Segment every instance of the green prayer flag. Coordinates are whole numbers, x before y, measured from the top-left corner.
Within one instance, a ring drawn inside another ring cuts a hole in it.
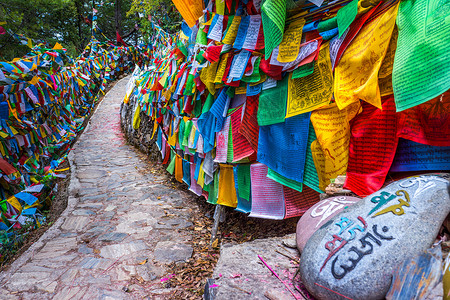
[[[354,0],[349,3],[340,9],[339,10],[337,14],[337,21],[339,33],[339,38],[341,37],[354,20],[357,15],[358,9],[358,0]]]
[[[448,4],[444,2],[425,0],[421,1],[401,1],[396,21],[398,28],[398,38],[392,76],[394,96],[397,112],[419,105],[440,95],[450,89],[450,43],[450,21]]]
[[[219,181],[219,171],[216,171],[214,174],[214,179],[210,184],[209,193],[207,202],[211,204],[217,204],[218,193]]]
[[[308,76],[309,75],[313,74],[315,61],[312,62],[301,66],[293,71],[292,79],[294,79]]]
[[[276,48],[281,42],[283,37],[286,15],[286,0],[265,0],[261,7],[261,14],[264,34],[265,48],[265,57],[267,60],[270,56],[274,48]]]
[[[238,189],[239,197],[244,199],[248,201],[250,200],[251,188],[251,187],[250,164],[240,164],[237,169],[237,173]]]
[[[338,17],[333,17],[333,18],[321,21],[322,22],[319,22],[317,30],[320,32],[323,32],[328,31],[337,27],[338,27],[337,18]]]
[[[209,93],[205,102],[202,109],[202,114],[208,112],[212,106],[214,102],[214,95],[213,95],[210,93]]]
[[[168,166],[166,170],[172,175],[173,175],[175,169],[175,165],[176,155],[173,155],[173,151],[171,151],[171,155],[172,157],[171,161]]]
[[[261,61],[261,57],[258,57],[255,62],[254,64],[253,73],[249,76],[243,76],[243,79],[242,77],[241,81],[249,83],[253,83],[257,82],[261,80],[260,68],[259,67]]]
[[[314,162],[312,154],[311,145],[316,139],[316,134],[312,123],[310,123],[307,144],[305,164],[304,170],[303,183],[312,189],[320,193],[324,193],[319,187],[319,179],[317,171]]]
[[[302,192],[302,183],[285,177],[281,175],[275,171],[269,168],[268,171],[267,177],[281,184],[297,191]]]
[[[269,89],[263,90],[260,95],[259,100],[259,105],[257,115],[258,124],[261,126],[269,125],[284,122],[286,113],[287,106],[288,88],[288,77],[290,76],[285,76],[282,80],[277,82],[277,86]]]
[[[233,144],[232,133],[232,129],[231,122],[229,122],[230,126],[229,127],[228,144],[227,153],[227,161],[228,163],[232,163],[233,161],[234,152],[233,151]]]

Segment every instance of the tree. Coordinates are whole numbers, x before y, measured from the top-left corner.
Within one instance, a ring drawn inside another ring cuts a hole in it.
[[[22,44],[15,35],[23,35],[23,39],[31,38],[35,43],[46,42],[52,47],[57,41],[66,48],[71,56],[77,56],[90,41],[91,33],[93,5],[97,10],[97,26],[96,37],[100,40],[110,39],[115,42],[116,38],[116,30],[126,34],[133,32],[124,40],[135,42],[139,33],[134,27],[138,19],[134,16],[126,16],[131,7],[131,0],[36,0],[32,1],[24,0],[0,0],[0,23],[5,20],[6,24],[2,25],[8,32],[0,36],[0,60],[8,60],[25,55],[30,50],[27,46]]]
[[[166,32],[170,33],[174,33],[180,30],[182,20],[181,16],[175,7],[171,0],[132,0],[131,8],[127,14],[128,16],[136,14],[140,17],[141,31],[143,31],[143,35],[146,36],[151,35],[153,30],[152,31],[151,21],[162,27]]]

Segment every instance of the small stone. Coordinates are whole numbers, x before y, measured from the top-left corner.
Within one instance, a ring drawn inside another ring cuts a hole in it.
[[[107,285],[111,284],[111,276],[109,275],[96,275],[99,277],[95,277],[91,275],[89,275],[83,279],[83,283],[95,284],[100,285]]]
[[[162,263],[170,263],[174,262],[187,261],[191,257],[193,252],[193,248],[188,245],[170,241],[165,241],[157,243],[154,252],[155,260]]]
[[[80,268],[87,269],[106,269],[111,263],[109,260],[100,258],[92,257],[86,257],[79,265]]]
[[[115,232],[110,232],[112,233],[108,233],[100,235],[98,238],[99,241],[108,242],[120,242],[128,236],[129,235],[125,233]]]
[[[96,179],[101,178],[107,175],[107,172],[98,170],[86,170],[84,171],[78,172],[77,177],[81,179]]]
[[[54,293],[58,284],[56,281],[52,281],[54,282],[47,283],[43,283],[38,286],[38,289],[44,291],[48,293]]]
[[[90,215],[95,215],[95,212],[91,211],[93,210],[83,209],[79,209],[72,212],[73,215],[85,215],[83,216]]]
[[[174,218],[165,220],[162,223],[161,221],[154,225],[155,228],[160,229],[175,229],[173,228],[180,229],[184,229],[194,225],[193,224],[193,223],[183,218]]]
[[[312,295],[318,299],[343,299],[338,294],[354,299],[383,299],[390,287],[394,270],[407,259],[415,257],[430,247],[437,235],[445,218],[450,210],[450,199],[448,189],[450,174],[427,174],[407,178],[394,182],[346,209],[332,218],[313,234],[306,244],[301,257],[300,268],[300,275],[304,285]]]
[[[142,241],[134,241],[136,242],[132,242],[124,244],[120,244],[110,245],[103,247],[100,251],[100,255],[105,258],[112,258],[112,259],[116,258],[116,259],[129,254],[148,249],[148,246]]]
[[[93,253],[93,249],[88,247],[87,246],[83,244],[83,245],[80,246],[78,250],[79,253],[86,254],[91,254]]]
[[[78,207],[83,208],[99,209],[102,208],[103,204],[101,203],[85,203],[83,204],[79,204]]]
[[[118,207],[115,205],[108,205],[105,209],[106,212],[112,211],[116,208]]]
[[[361,200],[360,198],[345,196],[340,196],[336,197],[333,197],[320,201],[307,210],[297,223],[296,237],[297,247],[301,253],[308,240],[316,230],[317,230],[323,225],[327,223],[327,221],[339,213],[345,208],[354,204]]]
[[[63,230],[72,231],[80,231],[84,230],[84,229],[89,222],[89,217],[82,216],[78,216],[76,217],[70,217],[66,219],[64,223],[61,227]]]

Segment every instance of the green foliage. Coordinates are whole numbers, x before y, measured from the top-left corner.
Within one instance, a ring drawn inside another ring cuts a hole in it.
[[[166,32],[170,33],[174,33],[180,30],[182,18],[171,0],[132,0],[131,7],[127,15],[136,15],[140,16],[141,30],[144,36],[144,38],[153,33],[153,31],[149,17],[150,15],[152,21],[162,27]]]
[[[98,39],[104,41],[108,38],[115,43],[116,37],[116,19],[118,19],[119,32],[126,42],[134,45],[137,41],[139,32],[134,29],[137,19],[135,15],[126,16],[130,9],[132,0],[32,0],[0,0],[0,22],[8,22],[3,27],[14,34],[23,35],[24,39],[30,38],[37,42],[46,42],[51,48],[57,41],[66,48],[70,56],[77,56],[90,41],[91,31],[92,9],[94,4],[97,10],[97,24],[101,31],[95,34]],[[31,50],[8,33],[0,35],[0,60],[11,60],[16,57],[21,57]],[[116,2],[119,7],[117,15],[115,7]]]

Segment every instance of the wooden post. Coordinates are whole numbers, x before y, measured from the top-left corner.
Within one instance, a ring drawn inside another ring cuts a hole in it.
[[[222,217],[222,214],[224,214],[224,208],[222,205],[217,204],[215,208],[214,217],[214,224],[212,230],[210,243],[210,247],[216,239],[217,231],[218,231],[219,223],[224,221],[224,215]]]

